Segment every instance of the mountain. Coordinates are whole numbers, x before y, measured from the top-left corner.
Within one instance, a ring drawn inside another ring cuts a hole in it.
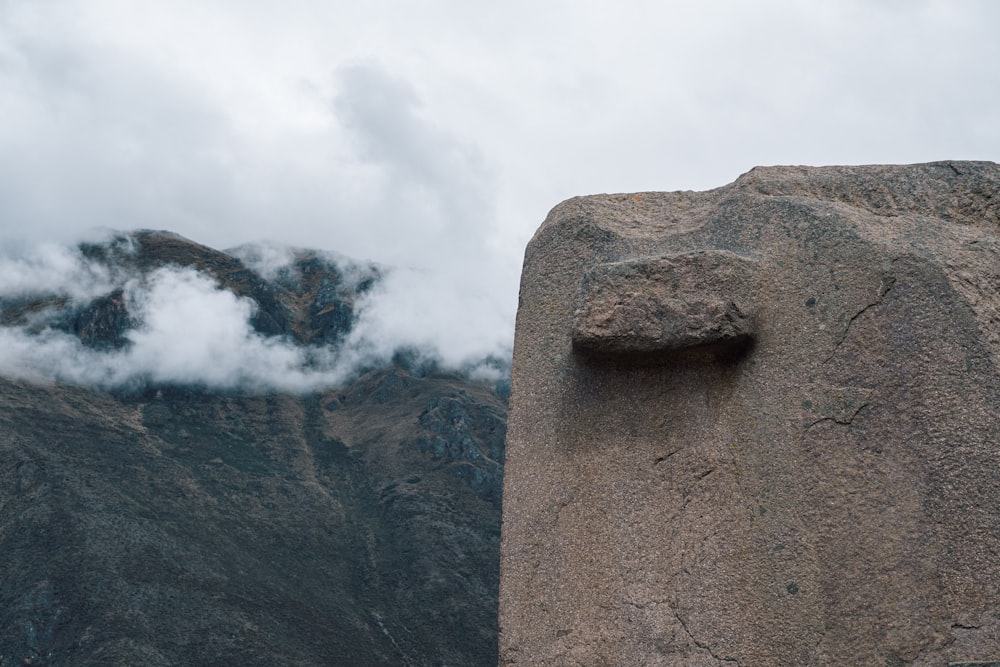
[[[400,353],[389,363],[370,363],[336,386],[292,392],[198,382],[162,382],[148,376],[106,386],[6,377],[0,379],[0,667],[28,665],[496,665],[497,605],[501,489],[506,421],[506,385],[443,370],[411,353]],[[82,302],[57,294],[37,293],[0,299],[0,325],[40,336],[59,334],[79,341],[79,349],[107,355],[127,351],[144,325],[127,286],[166,267],[193,269],[253,306],[250,323],[262,341],[310,350],[339,348],[357,322],[357,304],[380,278],[380,268],[336,261],[321,253],[299,251],[276,271],[263,270],[242,250],[221,253],[166,232],[141,232],[79,247],[80,255],[123,280],[109,280],[109,290]]]

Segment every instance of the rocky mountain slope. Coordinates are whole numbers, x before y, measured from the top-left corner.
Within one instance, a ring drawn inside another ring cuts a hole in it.
[[[0,665],[496,665],[498,561],[506,404],[505,387],[407,362],[402,354],[394,363],[370,367],[342,386],[297,394],[145,382],[104,389],[0,377]],[[147,232],[81,249],[90,258],[140,274],[170,264],[195,268],[256,305],[252,325],[262,335],[306,345],[336,346],[347,334],[355,318],[355,302],[380,276],[374,267],[358,267],[352,276],[320,254],[299,253],[291,265],[269,276],[234,255],[215,251],[170,234]],[[45,312],[44,327],[71,333],[92,350],[126,349],[137,321],[120,289],[80,305],[50,294],[0,301],[0,325],[17,327]]]

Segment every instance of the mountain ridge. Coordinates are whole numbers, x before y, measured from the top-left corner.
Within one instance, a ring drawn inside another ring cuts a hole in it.
[[[506,420],[506,382],[471,379],[404,350],[391,359],[358,368],[341,383],[292,391],[146,379],[130,386],[95,387],[72,383],[0,377],[0,549],[8,558],[0,582],[0,665],[495,665],[501,488]],[[80,250],[83,256],[136,279],[171,266],[210,274],[216,285],[254,303],[253,331],[264,340],[305,349],[341,346],[357,319],[356,300],[378,280],[376,268],[361,266],[353,276],[319,253],[296,252],[290,269],[267,279],[238,258],[163,232],[140,232]],[[52,293],[0,300],[0,324],[42,335],[52,331],[79,339],[81,347],[106,355],[129,349],[142,326],[123,284],[85,300]]]

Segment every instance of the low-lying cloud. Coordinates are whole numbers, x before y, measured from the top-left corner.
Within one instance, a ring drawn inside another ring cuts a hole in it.
[[[49,293],[63,295],[78,301],[88,300],[111,290],[113,282],[112,272],[107,266],[84,260],[78,248],[54,243],[31,244],[11,244],[6,247],[0,246],[0,298]]]
[[[385,271],[385,277],[356,302],[356,322],[344,340],[335,345],[302,345],[285,336],[265,336],[251,324],[258,304],[221,286],[214,278],[191,268],[163,266],[145,274],[85,257],[78,248],[44,245],[12,253],[9,247],[0,259],[0,359],[0,375],[33,381],[53,381],[108,388],[136,387],[151,384],[195,384],[212,388],[251,391],[306,391],[340,384],[365,368],[387,364],[399,350],[407,350],[442,367],[484,377],[498,376],[494,360],[506,358],[510,351],[488,344],[492,338],[485,334],[480,345],[470,344],[469,331],[458,332],[451,340],[441,337],[439,323],[458,304],[448,301],[449,289],[442,289],[440,312],[422,312],[420,304],[433,302],[439,285],[409,270]],[[95,299],[118,290],[132,324],[124,332],[125,344],[115,349],[100,349],[87,345],[64,325],[67,313],[78,312]],[[245,263],[265,279],[272,279],[292,262],[294,251],[271,243],[240,248]],[[362,272],[342,257],[340,261],[345,281]],[[484,327],[495,323],[465,322],[453,317],[455,329]],[[423,317],[429,320],[425,327],[412,326]]]

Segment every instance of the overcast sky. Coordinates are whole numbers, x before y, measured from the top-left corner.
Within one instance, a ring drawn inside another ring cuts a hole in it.
[[[725,184],[757,164],[909,163],[943,159],[999,159],[1000,148],[1000,2],[985,0],[889,0],[653,2],[410,0],[406,1],[248,0],[0,0],[0,241],[71,240],[93,227],[168,229],[220,249],[260,239],[323,249],[417,270],[427,285],[404,298],[419,312],[426,304],[442,332],[475,318],[482,326],[471,335],[510,340],[523,247],[551,207],[571,195],[621,191],[705,189]]]

